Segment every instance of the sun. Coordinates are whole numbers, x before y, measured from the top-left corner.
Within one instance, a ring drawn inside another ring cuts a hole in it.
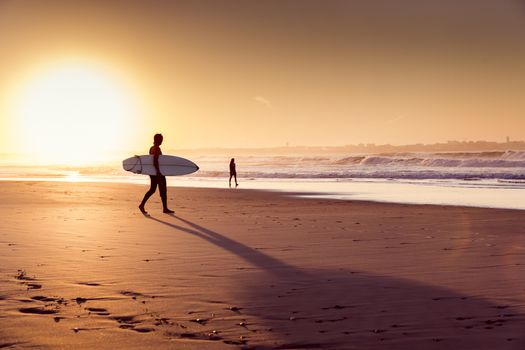
[[[32,76],[21,89],[13,113],[14,123],[17,127],[15,134],[19,151],[30,155],[35,162],[53,164],[81,165],[108,160],[117,150],[124,149],[136,128],[137,109],[131,95],[119,81],[105,70],[95,65],[75,63],[61,63]]]

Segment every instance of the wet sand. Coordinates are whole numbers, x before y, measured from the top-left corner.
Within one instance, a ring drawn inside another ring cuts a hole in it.
[[[144,217],[136,208],[147,187],[138,185],[87,183],[5,182],[0,183],[0,348],[125,349],[525,349],[525,211],[406,205],[295,198],[276,193],[229,189],[169,188],[169,197],[174,216],[162,214],[157,193],[146,207],[152,216]]]

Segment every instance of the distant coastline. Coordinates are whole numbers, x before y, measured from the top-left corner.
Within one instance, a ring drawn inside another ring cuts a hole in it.
[[[352,144],[341,146],[291,146],[271,147],[249,148],[236,148],[232,147],[216,148],[180,149],[171,149],[166,153],[175,154],[200,155],[229,155],[233,154],[240,155],[290,155],[313,154],[351,154],[359,153],[368,154],[389,153],[412,152],[460,152],[517,151],[525,150],[525,141],[492,142],[490,141],[449,141],[444,143],[422,144],[423,143],[402,145],[378,144],[369,143],[365,144]]]
[[[263,147],[244,148],[228,147],[202,148],[173,148],[165,150],[164,153],[189,157],[202,156],[218,156],[222,157],[241,156],[296,156],[329,155],[336,156],[361,155],[398,155],[404,153],[460,153],[483,152],[487,153],[494,152],[493,156],[498,157],[500,153],[508,151],[525,151],[525,141],[518,141],[499,142],[483,141],[450,141],[441,143],[425,144],[420,143],[403,145],[377,144],[370,143],[364,144],[352,144],[340,146],[297,146]],[[0,165],[36,165],[41,166],[45,164],[35,162],[32,156],[28,154],[2,153],[0,157]],[[129,151],[118,150],[111,154],[107,154],[98,162],[92,162],[88,165],[111,164],[131,155],[145,153],[139,150]],[[65,165],[63,164],[46,164],[49,165]],[[72,165],[75,169],[80,166]]]

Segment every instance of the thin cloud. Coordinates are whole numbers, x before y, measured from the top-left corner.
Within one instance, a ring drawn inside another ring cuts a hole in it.
[[[253,98],[255,99],[254,100],[262,104],[271,109],[273,108],[273,104],[267,99],[261,96],[257,96]]]
[[[407,117],[403,116],[398,116],[393,118],[392,118],[386,121],[385,124],[388,125],[395,124],[405,119]]]

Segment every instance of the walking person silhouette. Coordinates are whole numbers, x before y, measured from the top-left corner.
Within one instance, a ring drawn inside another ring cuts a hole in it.
[[[163,138],[162,134],[154,134],[154,142],[153,146],[149,149],[149,154],[153,156],[153,160],[154,166],[156,170],[156,175],[150,175],[151,184],[149,189],[144,196],[143,200],[139,206],[140,211],[145,215],[149,214],[145,209],[145,205],[149,198],[155,193],[157,186],[159,187],[159,191],[162,202],[163,208],[163,213],[171,214],[175,212],[171,210],[167,207],[167,190],[166,177],[161,173],[159,165],[159,156],[163,154],[159,146],[163,143]]]
[[[238,187],[237,177],[236,166],[234,158],[232,158],[229,165],[230,173],[229,182],[229,186],[231,189],[231,182],[233,176],[235,179],[235,186]]]

